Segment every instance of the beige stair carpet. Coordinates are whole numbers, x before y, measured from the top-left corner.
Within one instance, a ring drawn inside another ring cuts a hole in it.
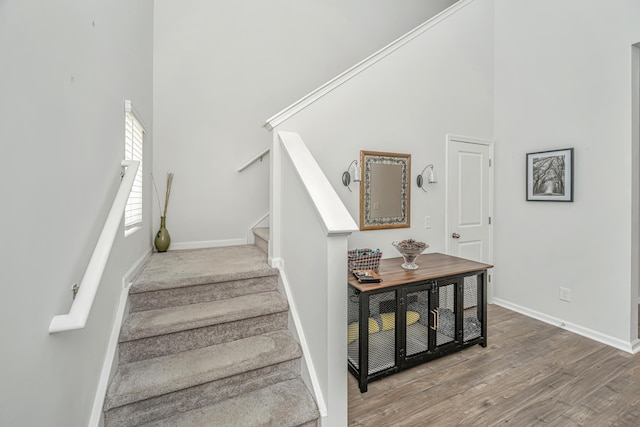
[[[109,386],[104,406],[106,427],[161,426],[317,426],[319,415],[315,402],[300,376],[302,351],[288,330],[288,303],[278,291],[278,271],[266,265],[266,253],[253,244],[230,247],[154,253],[130,288],[130,312],[123,323],[119,340],[119,366]]]

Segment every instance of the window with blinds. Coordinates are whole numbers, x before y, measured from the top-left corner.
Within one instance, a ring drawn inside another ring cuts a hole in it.
[[[125,209],[124,216],[125,236],[132,233],[136,230],[141,227],[142,221],[143,195],[142,170],[143,170],[143,142],[145,130],[133,108],[130,101],[126,100],[125,103],[125,160],[132,160],[139,161],[140,163]]]

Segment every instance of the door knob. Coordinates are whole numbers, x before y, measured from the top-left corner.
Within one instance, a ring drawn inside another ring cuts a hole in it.
[[[451,237],[456,239],[460,238],[460,235],[457,233],[453,233]]]

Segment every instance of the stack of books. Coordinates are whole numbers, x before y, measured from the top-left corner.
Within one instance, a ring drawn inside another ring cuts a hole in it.
[[[382,281],[381,276],[373,270],[353,270],[352,273],[357,278],[359,283],[378,283]]]

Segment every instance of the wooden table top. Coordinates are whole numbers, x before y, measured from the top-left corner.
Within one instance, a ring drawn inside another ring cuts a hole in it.
[[[439,253],[421,254],[417,259],[416,264],[420,267],[415,270],[406,270],[400,266],[404,262],[402,257],[394,258],[388,258],[380,260],[379,273],[383,281],[379,283],[359,283],[355,277],[349,271],[349,284],[359,290],[364,292],[426,280],[431,280],[444,277],[473,272],[485,270],[494,266],[487,264]]]

